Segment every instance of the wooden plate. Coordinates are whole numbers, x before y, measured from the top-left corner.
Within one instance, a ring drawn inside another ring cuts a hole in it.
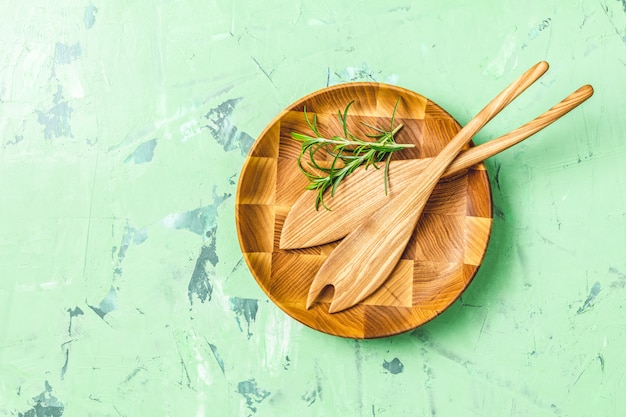
[[[415,143],[416,147],[396,153],[395,159],[434,157],[460,129],[460,125],[444,110],[423,96],[399,87],[376,83],[349,83],[326,88],[302,98],[277,115],[261,134],[250,151],[241,171],[236,198],[236,219],[239,242],[246,262],[254,278],[270,299],[291,317],[312,328],[333,335],[352,338],[374,338],[392,335],[411,330],[434,318],[458,298],[474,277],[486,251],[492,224],[492,206],[490,185],[484,165],[480,164],[461,174],[440,181],[433,194],[403,255],[398,268],[391,278],[396,283],[384,286],[358,305],[340,313],[328,314],[328,307],[332,298],[332,288],[328,287],[318,303],[308,311],[305,306],[309,288],[317,271],[337,243],[296,250],[280,250],[278,246],[282,225],[291,206],[305,190],[307,180],[296,165],[301,144],[290,137],[292,131],[311,133],[305,122],[303,111],[305,107],[309,116],[317,114],[320,133],[330,136],[342,133],[336,113],[354,100],[349,112],[348,126],[357,136],[370,131],[359,122],[388,127],[393,108],[399,96],[401,100],[395,119],[405,125],[395,137],[399,143]]]

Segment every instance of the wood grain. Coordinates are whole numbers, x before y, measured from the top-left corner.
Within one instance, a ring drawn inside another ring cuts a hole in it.
[[[389,164],[389,185],[387,194],[379,192],[384,188],[384,165],[379,169],[360,167],[340,183],[334,195],[326,193],[325,201],[330,210],[315,210],[316,192],[302,193],[296,202],[292,205],[281,231],[280,248],[285,249],[303,248],[328,243],[342,238],[357,227],[366,215],[374,212],[386,204],[393,196],[409,186],[414,177],[419,175],[426,167],[432,158],[395,160]],[[443,177],[450,177],[522,141],[557,120],[593,95],[593,88],[588,84],[576,90],[559,103],[531,121],[504,135],[478,146],[462,151],[444,172]],[[435,188],[424,210],[425,214],[443,206],[448,211],[452,209],[451,204],[441,205],[439,200],[458,194],[453,190],[444,190],[452,181],[442,179]],[[470,187],[470,192],[476,192],[477,187]],[[480,211],[477,206],[470,210],[474,212]],[[422,149],[418,147],[406,151],[417,149],[417,154]],[[437,135],[446,135],[438,130]]]
[[[477,272],[477,266],[464,264],[466,258],[475,260],[484,256],[491,229],[492,218],[489,180],[483,165],[474,166],[440,182],[427,216],[422,218],[413,232],[414,237],[419,230],[432,230],[435,234],[431,239],[408,245],[390,278],[389,282],[353,308],[334,314],[327,312],[334,293],[330,287],[323,289],[314,308],[306,309],[307,294],[315,276],[324,261],[337,248],[338,242],[301,249],[279,249],[279,241],[284,221],[291,207],[305,191],[306,178],[297,170],[296,161],[300,144],[289,137],[293,128],[309,134],[302,112],[306,104],[307,113],[315,112],[324,128],[334,129],[332,120],[351,100],[356,100],[351,109],[350,128],[356,130],[361,117],[375,125],[386,126],[398,96],[407,104],[398,108],[398,121],[411,128],[399,131],[398,141],[416,144],[415,150],[408,155],[397,155],[398,163],[404,158],[423,158],[435,156],[460,130],[459,124],[439,106],[421,95],[398,87],[375,83],[349,83],[318,91],[296,102],[276,117],[259,136],[243,166],[238,187],[235,210],[238,237],[244,258],[257,283],[272,301],[290,316],[311,328],[334,335],[353,338],[373,338],[387,336],[411,330],[435,317],[457,299]],[[474,222],[468,212],[480,212],[482,216]],[[267,162],[265,158],[274,159],[274,163]]]
[[[335,295],[329,309],[330,312],[339,312],[354,306],[379,288],[391,274],[402,254],[409,240],[423,210],[431,194],[442,175],[450,164],[478,131],[507,105],[540,77],[548,68],[548,64],[543,60],[528,70],[493,99],[465,126],[450,140],[421,173],[413,178],[408,186],[390,199],[385,205],[369,216],[345,237],[320,268],[311,286],[306,307],[311,307],[315,301],[319,292],[327,285],[332,285],[335,290]]]

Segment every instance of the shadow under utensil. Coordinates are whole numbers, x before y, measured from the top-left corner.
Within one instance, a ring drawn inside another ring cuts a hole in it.
[[[416,339],[421,339],[435,337],[442,340],[475,340],[475,332],[481,332],[488,315],[494,313],[493,308],[511,285],[511,277],[513,277],[514,264],[518,261],[515,242],[516,228],[514,221],[516,208],[511,202],[511,194],[503,191],[510,188],[497,183],[507,182],[498,178],[499,172],[499,163],[491,161],[486,161],[492,189],[493,211],[493,221],[491,234],[486,253],[479,269],[469,286],[458,299],[438,316],[421,326],[415,329],[393,337],[396,343],[414,343]]]

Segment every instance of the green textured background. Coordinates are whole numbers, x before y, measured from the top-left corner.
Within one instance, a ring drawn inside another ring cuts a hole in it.
[[[445,1],[406,0],[337,2],[327,0],[267,1],[28,0],[0,3],[0,413],[4,416],[499,416],[626,416],[626,218],[626,0]],[[391,338],[362,342],[332,337],[301,326],[274,306],[257,286],[241,257],[234,222],[234,201],[239,172],[251,143],[276,113],[300,97],[325,86],[359,79],[394,83],[430,97],[464,124],[505,85],[543,58],[551,63],[551,70],[475,138],[479,144],[533,118],[583,84],[591,83],[597,93],[583,106],[529,140],[487,162],[494,197],[494,228],[484,265],[463,297],[437,319],[414,331]]]

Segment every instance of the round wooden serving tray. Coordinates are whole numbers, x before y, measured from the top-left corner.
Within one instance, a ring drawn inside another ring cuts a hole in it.
[[[305,249],[280,250],[278,246],[282,225],[292,205],[305,190],[308,181],[299,170],[296,162],[301,144],[290,137],[292,131],[311,134],[304,117],[304,107],[309,115],[317,114],[320,134],[330,136],[342,133],[336,114],[354,100],[348,115],[348,128],[359,137],[370,131],[359,122],[364,121],[374,126],[388,127],[395,102],[401,97],[395,120],[405,125],[395,137],[398,143],[414,143],[416,147],[397,152],[394,159],[409,159],[435,156],[460,129],[459,125],[447,112],[425,97],[400,87],[376,83],[349,83],[326,88],[302,98],[277,115],[261,134],[251,149],[242,169],[238,186],[235,210],[239,242],[246,262],[255,279],[271,300],[290,316],[311,328],[333,335],[352,338],[374,338],[388,336],[414,329],[437,316],[458,298],[474,277],[486,251],[492,224],[492,206],[490,185],[484,165],[480,164],[461,174],[441,180],[430,199],[396,270],[390,279],[396,282],[385,285],[358,305],[339,313],[329,314],[328,307],[332,298],[332,288],[328,287],[310,311],[305,308],[309,287],[322,264],[337,242]]]

